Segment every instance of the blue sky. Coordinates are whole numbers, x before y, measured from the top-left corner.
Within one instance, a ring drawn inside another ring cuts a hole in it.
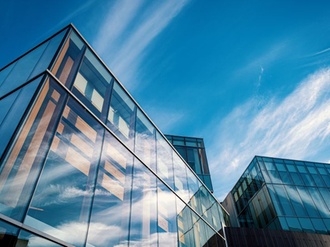
[[[330,9],[328,1],[290,1],[184,0],[153,1],[131,0],[109,1],[104,0],[82,1],[0,1],[0,68],[67,24],[72,22],[156,124],[165,133],[203,137],[206,145],[216,196],[221,200],[234,184],[255,155],[261,155],[328,162],[330,158]]]

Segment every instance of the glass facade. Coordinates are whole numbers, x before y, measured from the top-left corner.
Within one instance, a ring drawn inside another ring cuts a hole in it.
[[[311,233],[330,234],[330,165],[322,163],[263,157],[256,156],[252,161],[231,192],[230,195],[234,201],[238,222],[241,227],[252,227],[282,230],[299,231]]]
[[[162,134],[80,35],[73,26],[68,26],[0,71],[0,131],[2,139],[0,146],[0,246],[11,246],[209,246],[225,246],[225,239],[222,233],[225,212],[219,203]]]
[[[166,135],[166,137],[171,143],[182,157],[189,165],[191,168],[205,184],[212,193],[213,189],[207,158],[203,138],[187,137],[182,136]]]

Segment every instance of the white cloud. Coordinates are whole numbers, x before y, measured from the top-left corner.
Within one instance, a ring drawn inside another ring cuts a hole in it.
[[[243,105],[238,107],[222,121],[215,136],[219,140],[215,140],[210,151],[210,164],[214,174],[213,176],[215,183],[215,191],[223,196],[224,193],[229,191],[252,159],[256,155],[260,155],[298,159],[319,160],[319,150],[324,149],[324,145],[329,145],[330,135],[330,68],[320,70],[309,76],[297,86],[295,90],[285,98],[281,100],[273,98],[266,103],[262,105],[256,99],[252,99]]]
[[[137,70],[143,58],[143,52],[156,36],[164,30],[175,16],[179,13],[186,4],[188,0],[180,0],[164,1],[158,2],[149,6],[144,6],[142,1],[119,1],[117,5],[111,8],[106,21],[100,30],[95,43],[96,51],[101,54],[114,72],[119,78],[125,82],[125,85],[133,85],[130,79],[137,76]],[[134,22],[138,22],[137,26]]]

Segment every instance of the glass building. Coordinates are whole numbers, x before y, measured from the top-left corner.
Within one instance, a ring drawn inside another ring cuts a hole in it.
[[[0,70],[0,214],[0,246],[226,246],[223,232],[225,211],[202,181],[192,170],[117,79],[86,42],[71,24]]]
[[[251,228],[259,228],[321,234],[325,234],[330,235],[330,165],[322,163],[292,160],[256,156],[249,165],[230,193],[229,193],[222,205],[227,209],[231,216],[230,218],[232,226]],[[328,245],[330,242],[330,238],[328,238]]]
[[[172,144],[179,153],[208,188],[213,193],[213,189],[207,158],[203,138],[189,137],[171,135],[165,134],[166,137]]]

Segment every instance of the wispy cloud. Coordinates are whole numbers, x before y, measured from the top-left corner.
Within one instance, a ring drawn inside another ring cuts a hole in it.
[[[215,136],[220,139],[213,142],[210,158],[213,172],[221,179],[214,181],[219,181],[215,186],[215,191],[219,191],[219,196],[223,197],[225,193],[229,191],[252,159],[256,155],[261,155],[299,159],[317,159],[319,152],[325,145],[329,146],[330,136],[330,68],[320,70],[309,76],[303,81],[299,85],[293,92],[283,99],[272,98],[268,102],[261,105],[256,99],[252,99],[243,105],[238,107],[222,121]]]
[[[119,2],[109,11],[107,19],[100,30],[94,43],[97,51],[106,61],[114,72],[121,80],[125,81],[125,85],[134,83],[129,81],[134,74],[136,78],[137,69],[143,58],[143,53],[156,36],[162,32],[167,27],[171,21],[182,9],[189,0],[177,0],[156,2],[158,4],[150,4],[146,5],[144,1],[131,1],[125,0]]]

